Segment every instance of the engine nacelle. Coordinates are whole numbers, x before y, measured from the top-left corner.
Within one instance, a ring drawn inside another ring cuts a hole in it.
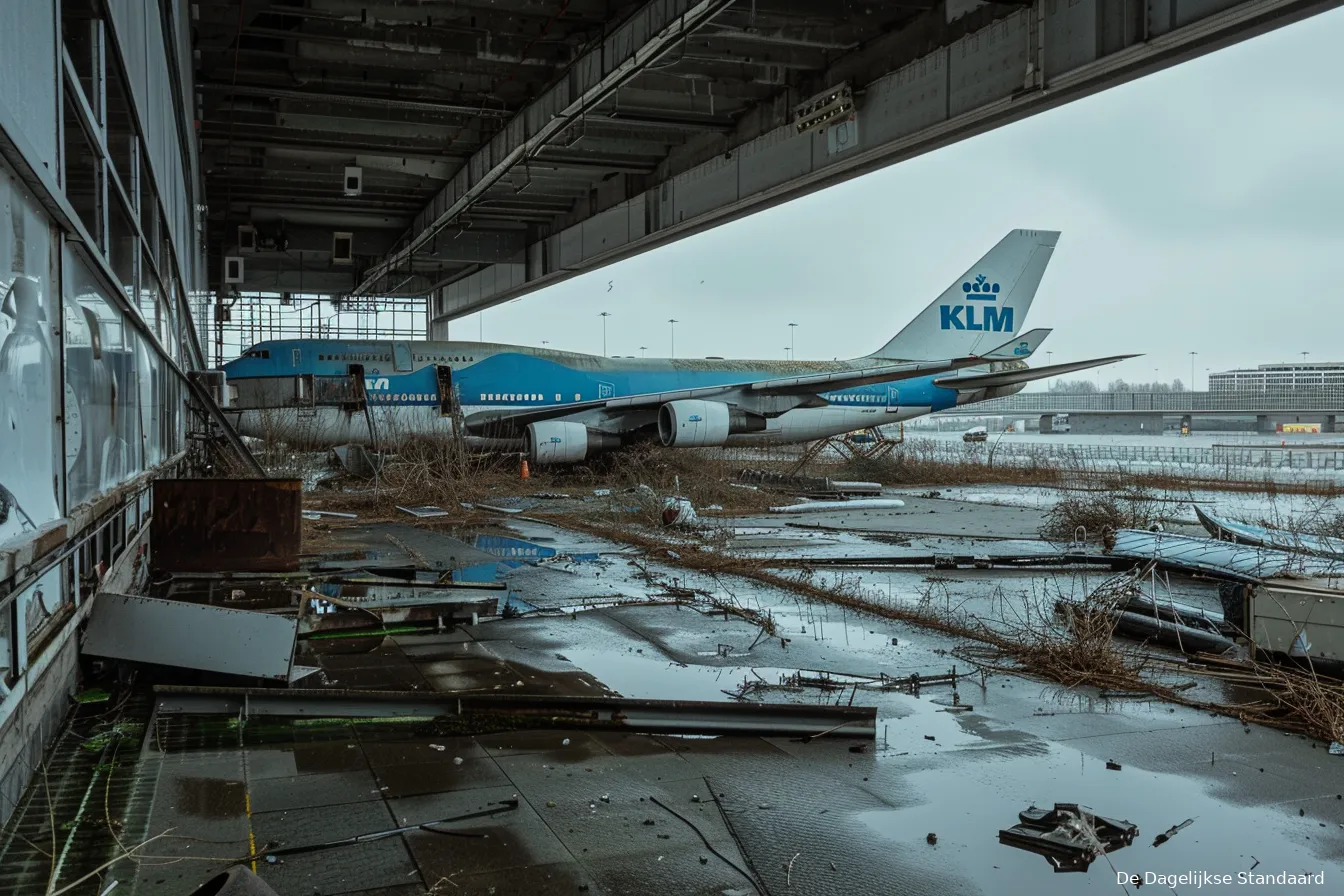
[[[589,454],[620,447],[620,440],[618,436],[593,430],[581,423],[566,421],[544,421],[528,425],[526,432],[526,449],[529,461],[539,465],[550,464],[576,463],[585,460]]]
[[[724,445],[729,435],[738,432],[760,431],[766,427],[764,418],[750,417],[722,402],[699,400],[680,400],[666,403],[659,408],[658,429],[662,445],[672,447],[715,447]]]

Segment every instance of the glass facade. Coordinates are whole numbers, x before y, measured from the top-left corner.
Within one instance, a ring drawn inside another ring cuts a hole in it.
[[[40,207],[10,172],[0,168],[0,432],[0,543],[41,527],[62,515],[62,485],[58,457],[60,369],[57,362],[59,338],[55,335],[61,318],[61,299],[56,289],[52,261],[53,233]]]
[[[201,306],[208,300],[192,277],[204,270],[195,222],[195,145],[182,142],[177,119],[187,114],[173,100],[188,95],[159,40],[158,17],[188,14],[185,3],[103,4],[77,0],[26,0],[6,6],[7,22],[24,21],[23,39],[11,28],[0,28],[0,126],[22,138],[19,156],[0,160],[0,544],[16,552],[0,555],[0,701],[19,700],[49,652],[71,648],[75,610],[147,518],[149,494],[131,481],[145,472],[167,472],[185,450],[186,392],[179,371],[204,364],[188,299]],[[93,518],[88,505],[107,500]],[[185,40],[175,55],[191,54]],[[10,785],[0,769],[0,791]],[[0,803],[0,822],[11,808]]]

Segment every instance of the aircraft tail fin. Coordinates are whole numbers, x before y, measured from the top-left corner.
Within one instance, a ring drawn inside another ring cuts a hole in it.
[[[1010,232],[882,348],[868,357],[886,360],[920,361],[973,356],[1016,335],[1028,312],[1060,234],[1056,231],[1016,229]]]

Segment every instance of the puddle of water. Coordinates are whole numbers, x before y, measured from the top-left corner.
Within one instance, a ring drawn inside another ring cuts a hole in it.
[[[867,693],[861,690],[855,704],[879,705],[877,726],[879,746],[884,746],[882,754],[893,758],[898,754],[921,755],[945,752],[950,749],[978,746],[986,743],[983,738],[965,729],[961,721],[972,714],[946,711],[951,702],[951,688],[931,686],[928,696],[917,697],[897,692]]]
[[[930,861],[954,866],[986,892],[1005,892],[1004,880],[1019,882],[1014,892],[1063,895],[1087,892],[1117,893],[1116,872],[1178,874],[1193,870],[1234,875],[1260,861],[1257,873],[1333,871],[1312,853],[1304,835],[1326,834],[1313,820],[1284,819],[1264,808],[1243,808],[1222,803],[1206,794],[1200,781],[1128,767],[1119,772],[1106,770],[1103,762],[1055,745],[1047,756],[1011,757],[991,753],[970,761],[959,757],[955,775],[944,769],[913,772],[905,777],[928,801],[916,807],[858,812],[855,819],[893,842],[930,853]],[[997,832],[1018,823],[1018,813],[1032,805],[1048,808],[1056,802],[1079,802],[1104,817],[1129,820],[1141,829],[1133,845],[1097,859],[1086,873],[1055,873],[1044,857],[997,843]],[[1156,850],[1151,845],[1155,835],[1191,817],[1195,822]],[[937,845],[925,845],[925,835],[937,833]],[[1195,886],[1176,886],[1176,892],[1195,892]],[[1170,892],[1169,887],[1157,886],[1154,892]]]
[[[662,657],[629,652],[616,653],[597,650],[566,648],[564,654],[576,667],[584,670],[610,689],[628,698],[725,702],[731,699],[724,691],[735,691],[744,679],[757,680],[750,666],[681,666]],[[762,667],[754,670],[769,683],[777,683],[781,677],[793,674],[795,670]],[[778,692],[769,699],[785,699],[785,692]]]
[[[243,816],[245,812],[245,789],[242,782],[215,778],[184,777],[175,781],[175,810],[189,816],[208,819],[225,819]]]

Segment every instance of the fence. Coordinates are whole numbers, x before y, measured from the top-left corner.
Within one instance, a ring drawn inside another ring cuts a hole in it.
[[[1344,445],[1323,447],[1238,445],[1191,446],[1135,445],[1026,444],[991,441],[980,443],[918,438],[904,440],[888,456],[894,465],[903,461],[943,464],[1047,468],[1082,473],[1166,473],[1200,479],[1222,478],[1244,482],[1273,480],[1335,485],[1344,466]],[[750,468],[776,468],[799,462],[808,446],[782,445],[758,448],[705,449],[708,456]],[[846,460],[840,452],[829,447],[818,454],[809,468],[835,467]]]
[[[1318,389],[1255,391],[1183,392],[1157,393],[1102,392],[1093,393],[1024,392],[938,412],[940,416],[972,416],[983,415],[1085,412],[1161,412],[1171,414],[1198,412],[1252,415],[1297,412],[1344,412],[1344,388],[1329,387]]]

